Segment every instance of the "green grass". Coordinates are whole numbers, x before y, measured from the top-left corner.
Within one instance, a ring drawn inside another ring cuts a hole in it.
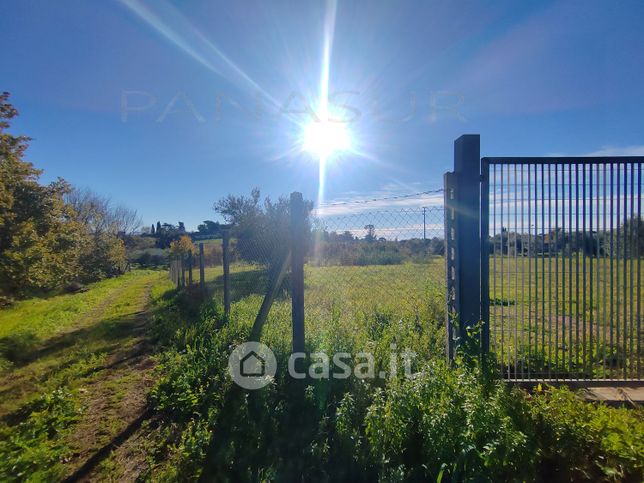
[[[380,481],[547,480],[641,480],[644,457],[644,416],[640,410],[619,410],[588,404],[566,390],[551,390],[530,396],[511,388],[475,365],[448,368],[445,363],[443,264],[440,258],[431,263],[356,267],[305,267],[307,352],[372,352],[378,372],[389,369],[391,348],[413,350],[417,355],[412,364],[415,378],[378,378],[371,380],[308,380],[300,386],[284,374],[291,344],[291,300],[283,290],[271,309],[261,338],[275,353],[279,364],[275,382],[260,391],[248,392],[230,402],[235,393],[226,369],[230,348],[246,339],[263,297],[266,279],[256,266],[232,265],[234,299],[228,321],[221,316],[221,268],[207,270],[210,293],[217,303],[195,311],[184,294],[167,303],[178,310],[166,319],[169,349],[161,361],[164,374],[152,396],[167,426],[164,456],[156,461],[151,479],[190,479],[200,474],[207,460],[211,477],[221,480],[327,480]],[[557,410],[560,418],[549,417]]]
[[[589,258],[584,262],[573,254],[572,261],[563,262],[560,257],[531,259],[495,256],[490,258],[490,315],[492,348],[510,373],[530,372],[552,377],[576,377],[637,378],[637,365],[644,367],[644,357],[638,353],[638,340],[642,344],[644,336],[637,333],[637,303],[643,304],[644,292],[641,286],[638,294],[637,260],[627,262],[604,259],[593,259],[592,270]]]
[[[97,432],[96,445],[106,444],[126,424],[121,416],[131,391],[145,382],[139,372],[126,370],[117,378],[102,379],[100,370],[114,353],[134,347],[137,316],[151,297],[155,316],[152,333],[159,343],[159,378],[150,398],[158,416],[139,445],[147,455],[147,471],[141,479],[184,480],[198,477],[208,460],[210,474],[217,480],[328,480],[379,481],[546,480],[641,480],[644,457],[644,415],[641,410],[619,410],[585,403],[567,390],[542,391],[530,396],[509,387],[474,362],[451,368],[445,362],[444,261],[439,257],[428,262],[381,266],[305,266],[306,352],[372,352],[378,374],[383,370],[388,376],[365,380],[306,380],[302,385],[285,376],[291,345],[291,304],[288,279],[269,313],[261,340],[275,351],[279,370],[274,382],[261,391],[237,393],[228,375],[227,364],[231,347],[247,339],[266,289],[266,272],[258,267],[237,262],[231,266],[232,310],[229,318],[222,317],[222,267],[207,267],[206,276],[210,299],[201,302],[194,291],[175,292],[165,272],[142,271],[94,285],[87,293],[21,302],[0,316],[0,324],[6,323],[4,338],[30,333],[27,355],[9,360],[0,377],[2,423],[0,429],[0,478],[51,480],[69,476],[70,466],[64,463],[79,447],[79,427]],[[393,349],[398,355],[407,348],[416,354],[411,363],[415,378],[388,377]],[[115,478],[119,460],[109,457],[99,467],[101,479]],[[508,300],[503,311],[517,307],[517,300]]]
[[[129,423],[123,415],[127,413],[128,399],[142,386],[145,373],[112,366],[120,360],[137,354],[144,334],[141,328],[146,316],[143,312],[152,300],[161,298],[171,287],[165,272],[140,270],[89,286],[88,292],[21,301],[9,309],[0,311],[0,324],[5,360],[0,376],[0,480],[56,480],[68,475],[79,462],[70,458],[73,454],[106,444]]]
[[[223,242],[222,238],[208,238],[210,239],[197,240],[193,243],[197,246],[201,243],[203,243],[205,247],[206,246],[211,245],[217,245],[221,246]]]
[[[613,260],[613,277],[611,282],[611,260],[603,259],[585,262],[585,279],[583,259],[577,264],[576,255],[564,264],[561,258],[519,258],[495,256],[490,258],[490,319],[491,347],[505,371],[513,375],[539,374],[543,377],[606,378],[637,378],[638,365],[644,368],[644,355],[638,353],[638,344],[642,345],[644,335],[637,333],[637,301],[644,301],[644,289],[637,290],[637,261],[624,263]],[[437,302],[444,300],[445,275],[444,258],[436,257],[428,263],[408,263],[392,265],[305,267],[307,321],[312,322],[338,312],[345,319],[377,310],[392,317],[412,314],[441,321],[444,311],[421,314],[426,302],[431,299]],[[259,267],[234,262],[231,267],[231,300],[236,301],[252,294],[263,295],[266,289],[266,275]],[[221,267],[210,267],[206,269],[209,290],[219,302],[223,300],[223,276]]]
[[[90,337],[100,339],[110,330],[111,322],[132,313],[132,308],[139,300],[142,293],[153,279],[165,282],[163,271],[132,271],[122,277],[107,280],[91,285],[87,292],[59,295],[50,298],[24,300],[5,310],[0,311],[0,369],[14,366],[21,367],[28,363],[49,361],[48,353],[55,353],[69,345],[85,333]]]
[[[126,274],[121,277],[109,279],[90,285],[88,291],[75,294],[63,294],[50,297],[25,300],[17,302],[10,307],[0,311],[0,339],[18,333],[31,333],[35,338],[42,339],[66,331],[71,327],[82,325],[83,321],[82,317],[115,292],[123,289],[124,285],[149,276],[154,273],[158,276],[160,272],[134,271]],[[118,305],[107,307],[108,311],[118,312]],[[117,301],[121,306],[126,302]]]

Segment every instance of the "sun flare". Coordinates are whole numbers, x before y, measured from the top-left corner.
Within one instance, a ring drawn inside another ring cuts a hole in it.
[[[343,123],[315,120],[305,126],[303,134],[303,149],[313,155],[321,159],[326,159],[332,155],[339,152],[346,151],[351,149],[351,143],[350,134]]]

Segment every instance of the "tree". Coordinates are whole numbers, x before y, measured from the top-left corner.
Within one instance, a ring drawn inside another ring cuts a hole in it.
[[[83,233],[80,225],[74,220],[69,206],[62,199],[71,189],[68,183],[61,179],[44,186],[38,183],[41,172],[22,159],[30,138],[8,134],[9,121],[19,113],[8,101],[9,94],[5,92],[0,97],[0,292],[10,295],[23,295],[32,290],[53,288],[69,281],[74,277],[78,267],[77,251],[83,241]]]
[[[232,224],[232,236],[237,240],[235,249],[239,257],[250,262],[268,265],[270,269],[277,268],[288,252],[290,244],[290,219],[289,200],[281,196],[275,203],[268,197],[260,204],[260,192],[258,188],[253,188],[250,197],[229,195],[215,203],[214,207],[216,211],[220,213],[228,223]],[[307,213],[312,209],[312,202],[306,201]]]
[[[116,228],[117,233],[120,233],[126,235],[131,235],[138,231],[142,224],[142,220],[138,215],[137,210],[129,208],[123,205],[119,205],[111,209],[111,215]]]
[[[179,239],[184,233],[181,232],[178,227],[168,223],[163,223],[157,222],[156,239],[156,247],[162,249],[170,247],[172,242]]]
[[[220,223],[209,220],[205,220],[203,223],[198,225],[197,229],[200,234],[205,235],[219,235],[221,232],[221,228]]]
[[[141,224],[135,210],[131,210],[121,206],[112,207],[111,200],[88,189],[73,189],[66,196],[67,203],[73,208],[73,215],[78,223],[83,227],[87,237],[80,251],[80,265],[79,278],[85,282],[93,281],[123,273],[126,267],[126,254],[124,240]]]
[[[170,243],[170,252],[172,256],[181,256],[185,255],[191,251],[194,255],[196,252],[196,248],[191,239],[188,235],[182,235],[180,238]]]
[[[376,238],[375,230],[375,226],[373,224],[369,224],[364,227],[364,229],[368,231],[367,232],[365,236],[365,240],[370,241],[374,241]]]

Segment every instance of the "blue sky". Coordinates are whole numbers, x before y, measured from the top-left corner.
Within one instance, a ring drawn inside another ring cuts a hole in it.
[[[0,90],[8,90],[21,113],[12,130],[34,137],[27,159],[45,170],[45,181],[61,176],[74,184],[92,189],[139,210],[145,222],[182,220],[193,229],[203,219],[217,219],[211,204],[228,193],[248,193],[255,185],[272,198],[296,190],[313,200],[318,194],[318,160],[299,149],[302,128],[319,102],[326,39],[329,43],[328,93],[351,109],[337,108],[352,138],[353,151],[333,157],[326,165],[325,201],[334,201],[396,195],[440,188],[443,172],[451,169],[454,138],[465,133],[480,133],[482,154],[490,156],[603,153],[644,155],[644,2],[546,1],[337,2],[311,1],[281,2],[143,1],[61,0],[56,2],[4,0],[0,24],[5,47],[0,65]]]

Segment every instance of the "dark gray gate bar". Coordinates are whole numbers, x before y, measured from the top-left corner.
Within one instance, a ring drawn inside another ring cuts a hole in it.
[[[507,379],[516,381],[551,380],[614,383],[641,382],[642,353],[641,348],[641,263],[644,252],[641,205],[641,169],[644,157],[523,157],[481,158],[480,256],[481,318],[490,331],[483,333],[483,348],[490,346]]]

